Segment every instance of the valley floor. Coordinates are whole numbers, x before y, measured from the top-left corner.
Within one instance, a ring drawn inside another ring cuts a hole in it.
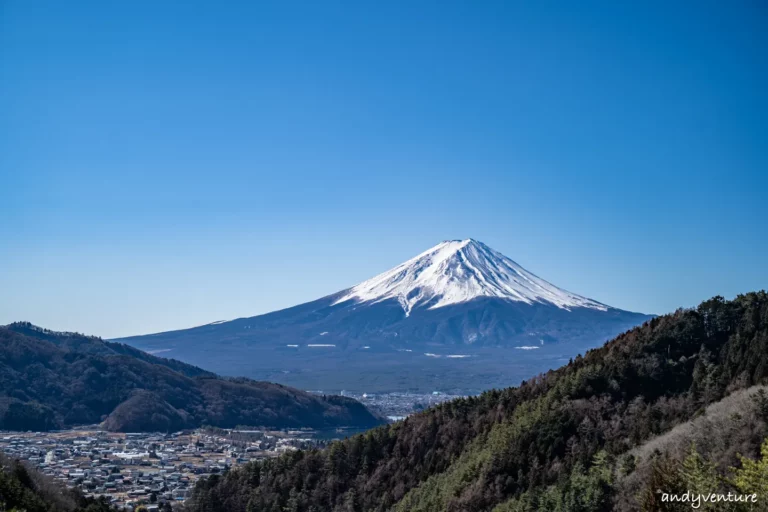
[[[226,376],[240,376],[287,385],[301,389],[337,394],[343,391],[357,394],[370,393],[407,393],[428,394],[436,391],[447,394],[462,395],[476,394],[489,389],[498,389],[514,386],[538,374],[563,365],[580,352],[584,353],[586,348],[563,344],[557,344],[520,348],[485,348],[436,346],[408,349],[385,348],[376,350],[346,350],[336,347],[302,347],[287,349],[271,347],[223,344],[216,346],[215,354],[204,352],[186,353],[181,349],[174,349],[163,354]]]

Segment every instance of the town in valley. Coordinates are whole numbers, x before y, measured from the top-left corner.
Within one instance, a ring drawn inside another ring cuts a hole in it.
[[[9,457],[23,461],[70,488],[79,488],[86,496],[106,499],[119,510],[132,511],[139,509],[149,512],[171,510],[175,503],[181,503],[189,498],[197,480],[216,474],[222,474],[237,465],[279,456],[288,451],[326,446],[331,441],[353,435],[357,430],[341,429],[322,431],[308,429],[282,430],[248,427],[225,429],[210,427],[172,433],[126,433],[108,432],[95,425],[73,429],[47,432],[0,432],[0,451]],[[344,392],[346,396],[358,399],[371,409],[393,421],[400,420],[417,411],[458,397],[437,392],[426,394],[394,393],[373,394]]]

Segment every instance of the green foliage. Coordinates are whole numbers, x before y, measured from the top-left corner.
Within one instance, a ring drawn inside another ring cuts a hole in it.
[[[758,460],[754,460],[741,456],[741,468],[735,469],[732,481],[734,487],[744,494],[757,494],[757,504],[747,506],[746,510],[763,511],[768,510],[768,439],[766,439],[761,446],[761,458]]]
[[[717,471],[715,464],[709,461],[699,454],[696,449],[695,445],[691,445],[689,453],[682,463],[680,470],[680,475],[686,490],[696,494],[703,495],[716,492],[721,490],[721,478]],[[712,503],[704,503],[699,510],[713,510],[719,505]]]
[[[674,460],[666,454],[657,454],[653,466],[651,478],[641,496],[641,502],[642,510],[648,512],[689,510],[691,506],[690,502],[682,503],[663,499],[663,494],[681,496],[688,495],[705,496],[721,492],[723,479],[712,462],[703,457],[696,449],[695,445],[691,444],[686,457],[682,462]],[[724,504],[701,500],[696,510],[722,510]]]
[[[577,463],[566,480],[558,484],[549,486],[543,489],[537,488],[524,492],[519,496],[501,504],[494,508],[494,512],[530,512],[544,510],[555,512],[601,512],[611,510],[611,497],[613,478],[613,466],[611,457],[604,451],[600,451],[595,455],[592,466],[586,471],[581,463]]]

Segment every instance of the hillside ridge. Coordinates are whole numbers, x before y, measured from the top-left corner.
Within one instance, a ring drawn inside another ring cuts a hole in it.
[[[58,333],[21,322],[0,328],[0,430],[47,430],[85,424],[103,423],[107,429],[119,431],[172,431],[206,424],[223,427],[242,425],[285,427],[333,428],[343,426],[372,427],[382,422],[361,404],[349,398],[314,395],[286,386],[242,378],[225,378],[188,364],[147,354],[129,346],[75,333]]]

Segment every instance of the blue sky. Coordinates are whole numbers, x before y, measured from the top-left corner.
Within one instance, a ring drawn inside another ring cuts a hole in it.
[[[768,287],[768,10],[763,2],[165,2],[32,2],[10,0],[0,3],[0,323],[25,319],[50,328],[82,331],[107,337],[154,332],[261,313],[317,298],[364,280],[445,239],[474,237],[557,285],[624,309],[660,314],[720,294],[727,296]]]

